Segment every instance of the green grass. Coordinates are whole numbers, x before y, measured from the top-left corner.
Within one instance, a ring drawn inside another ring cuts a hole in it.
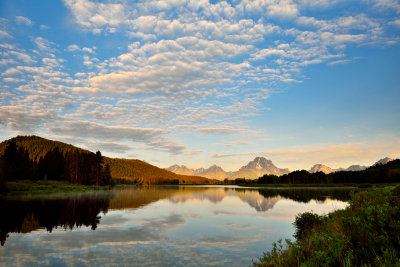
[[[10,181],[5,183],[2,195],[3,194],[8,194],[6,195],[15,194],[40,193],[49,193],[72,192],[83,192],[99,190],[107,190],[111,188],[110,186],[81,185],[77,184],[72,184],[67,182],[61,181],[39,181],[22,180],[18,181]]]
[[[297,216],[294,224],[296,228],[295,242],[286,239],[286,244],[276,243],[271,251],[267,252],[252,265],[257,266],[400,266],[400,186],[393,188],[382,188],[359,192],[353,196],[349,206],[345,209],[336,211],[325,216],[321,216],[307,212]]]
[[[343,188],[383,188],[387,187],[400,185],[399,183],[380,183],[376,184],[362,183],[363,184],[355,183],[344,183],[322,184],[266,184],[250,183],[248,184],[238,184],[239,186],[248,187],[256,187],[263,188],[267,187],[280,188],[336,188],[334,187]]]

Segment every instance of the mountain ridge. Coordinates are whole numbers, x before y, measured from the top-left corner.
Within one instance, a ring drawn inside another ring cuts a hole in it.
[[[165,169],[170,171],[175,172],[174,168],[180,167],[179,168],[176,173],[181,174],[185,170],[190,171],[191,175],[200,175],[212,179],[223,180],[226,178],[231,179],[242,178],[251,179],[255,179],[261,177],[266,174],[270,174],[280,176],[291,172],[288,168],[279,168],[274,165],[271,160],[269,160],[263,157],[256,157],[246,165],[242,166],[236,171],[228,172],[224,171],[221,167],[215,164],[211,166],[206,169],[205,168],[191,169],[184,165],[172,165]],[[379,160],[370,166],[358,165],[352,165],[346,168],[341,168],[333,169],[326,165],[322,164],[314,164],[308,172],[315,173],[320,171],[326,174],[343,171],[361,171],[378,164],[385,164],[394,160],[388,157],[386,157]],[[223,174],[218,177],[212,174],[212,171],[208,171],[213,168],[219,168]]]
[[[215,164],[207,168],[190,169],[184,165],[179,166],[180,165],[172,165],[166,169],[177,173],[186,170],[190,170],[193,175],[200,175],[212,179],[223,180],[227,178],[229,179],[242,178],[251,179],[255,179],[264,175],[265,174],[273,174],[279,176],[290,172],[290,170],[286,168],[284,169],[279,168],[274,165],[271,160],[269,160],[263,157],[256,157],[256,158],[248,163],[248,164],[241,167],[237,171],[229,172],[224,171],[221,167]],[[180,168],[179,169],[175,167],[177,166]]]

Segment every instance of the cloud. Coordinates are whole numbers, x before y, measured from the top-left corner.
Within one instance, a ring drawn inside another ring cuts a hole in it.
[[[24,24],[28,26],[32,26],[33,24],[33,23],[30,19],[23,16],[16,16],[15,18],[15,22],[18,24]]]
[[[97,151],[99,150],[103,152],[103,151],[115,153],[120,153],[122,154],[128,151],[132,150],[132,147],[128,145],[116,143],[114,142],[87,142],[89,143],[84,142],[84,147],[86,147],[90,150],[93,151]]]
[[[396,19],[396,20],[389,22],[389,24],[395,26],[395,27],[400,28],[400,19]]]
[[[396,12],[398,15],[400,12],[400,4],[398,0],[364,0],[364,2],[366,2],[374,5],[372,6],[378,10],[392,10]]]
[[[351,62],[351,60],[349,59],[345,59],[341,60],[337,60],[329,62],[328,65],[334,65],[343,64],[347,64]]]
[[[13,51],[9,51],[8,54],[13,56],[17,59],[24,62],[24,63],[29,64],[36,63],[36,62],[29,54],[21,52]]]
[[[359,14],[354,16],[340,17],[335,18],[330,20],[319,20],[313,17],[309,17],[301,16],[296,19],[299,24],[304,25],[316,27],[324,31],[344,32],[348,32],[351,30],[368,30],[380,27],[380,23],[374,19],[370,18],[364,14]]]
[[[83,52],[92,53],[90,54],[95,54],[94,50],[92,48],[84,47],[82,49]]]
[[[49,131],[55,134],[63,135],[67,135],[71,136],[78,137],[84,136],[88,138],[94,138],[113,141],[129,140],[135,142],[145,142],[152,141],[156,137],[161,135],[162,133],[161,129],[143,128],[126,127],[116,126],[106,126],[101,124],[85,121],[66,121],[61,124],[61,126],[53,126],[49,127]]]
[[[80,51],[88,53],[95,54],[94,48],[83,47],[82,49],[76,44],[72,44],[70,45],[64,50],[70,52],[76,51]]]
[[[38,129],[43,123],[52,121],[55,115],[51,112],[33,113],[28,113],[21,110],[17,107],[7,106],[9,107],[0,107],[0,125],[3,125],[14,131],[29,133],[31,133]]]
[[[50,29],[50,27],[46,25],[42,24],[41,26],[40,24],[40,29],[42,30],[46,30]]]
[[[327,8],[335,5],[338,3],[346,1],[344,0],[297,0],[298,4],[302,7],[311,8]]]
[[[254,144],[254,142],[244,141],[236,141],[238,142],[233,142],[224,144],[224,146],[228,146],[231,147],[229,146],[244,145],[250,145]]]
[[[229,127],[215,127],[213,128],[198,128],[197,130],[204,133],[211,134],[229,134],[237,132],[241,131],[240,130],[235,128]]]
[[[69,52],[74,51],[80,50],[80,47],[79,46],[75,44],[72,44],[68,46],[65,50],[66,51],[71,51]]]
[[[285,56],[286,54],[286,52],[284,50],[280,49],[269,48],[267,49],[263,49],[256,52],[258,53],[253,54],[252,60],[260,60],[266,58],[264,57],[273,56]]]
[[[34,41],[38,48],[41,50],[48,52],[52,52],[55,50],[51,48],[51,45],[55,43],[48,41],[47,39],[40,37],[36,37]]]
[[[0,38],[13,38],[7,31],[1,30],[0,31]]]
[[[178,143],[173,141],[167,140],[164,138],[161,140],[157,140],[146,143],[146,145],[145,150],[158,151],[166,152],[170,154],[175,155],[181,154],[186,152],[187,148],[186,146],[179,144]]]
[[[257,0],[253,1],[249,0],[244,0],[238,5],[238,9],[243,12],[258,13],[262,13],[266,12],[271,17],[290,18],[296,16],[299,12],[297,4],[290,0]]]
[[[65,5],[70,9],[78,24],[91,31],[95,33],[100,32],[102,27],[113,28],[119,25],[126,20],[124,8],[123,4],[107,4],[89,1],[87,0],[64,0]]]

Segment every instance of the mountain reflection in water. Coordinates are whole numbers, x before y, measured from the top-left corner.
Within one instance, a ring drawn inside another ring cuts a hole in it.
[[[135,209],[145,206],[163,199],[167,199],[172,203],[184,203],[189,200],[209,201],[213,203],[217,203],[228,197],[235,197],[246,203],[258,212],[264,212],[274,207],[276,203],[283,199],[306,203],[313,199],[319,203],[333,199],[344,201],[349,200],[350,190],[336,189],[257,189],[238,188],[187,186],[161,186],[146,188],[134,188],[101,192],[82,193],[71,196],[66,196],[50,195],[52,196],[18,199],[1,199],[0,210],[2,217],[0,221],[0,240],[3,247],[10,233],[26,233],[44,228],[50,233],[55,228],[72,229],[84,226],[95,230],[101,221],[101,213],[106,214],[108,210]]]

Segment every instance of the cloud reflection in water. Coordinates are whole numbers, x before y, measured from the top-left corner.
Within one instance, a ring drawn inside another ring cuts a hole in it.
[[[134,189],[115,191],[108,201],[101,201],[102,204],[108,203],[108,207],[103,208],[105,214],[101,213],[101,218],[95,231],[85,226],[78,228],[58,228],[49,233],[44,228],[34,229],[27,233],[10,233],[5,245],[0,248],[0,261],[7,266],[30,265],[64,265],[69,266],[90,265],[181,266],[241,266],[251,264],[251,259],[262,255],[263,251],[270,248],[272,243],[282,238],[291,238],[294,230],[292,224],[295,215],[300,212],[312,210],[318,213],[325,213],[347,206],[346,202],[335,199],[334,192],[301,192],[294,190],[269,191],[248,189],[185,187],[161,187],[146,189]],[[319,196],[332,196],[329,201],[320,200]],[[44,200],[45,205],[55,205],[51,200]],[[342,191],[337,198],[344,200],[345,196]],[[83,209],[77,203],[75,209]],[[61,216],[57,221],[62,223]]]

